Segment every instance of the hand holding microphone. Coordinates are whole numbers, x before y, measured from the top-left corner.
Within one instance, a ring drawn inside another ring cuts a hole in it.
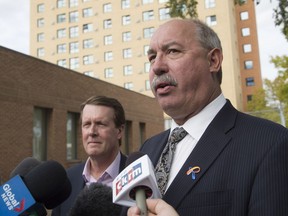
[[[161,199],[147,199],[146,201],[148,212],[147,216],[179,216],[179,215],[172,206],[168,204],[164,201]],[[134,206],[129,208],[127,216],[141,216],[141,210],[136,206]]]
[[[140,152],[133,153],[127,158],[126,167],[113,181],[113,202],[120,205],[129,206],[137,205],[141,211],[141,215],[147,215],[146,198],[162,198],[160,193],[156,182],[156,178],[154,172],[154,168],[148,156]]]

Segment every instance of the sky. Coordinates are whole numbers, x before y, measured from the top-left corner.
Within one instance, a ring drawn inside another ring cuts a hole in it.
[[[279,0],[261,0],[260,3],[256,7],[256,13],[258,37],[262,78],[273,80],[278,75],[277,70],[270,61],[272,56],[277,56],[288,55],[288,41],[286,40],[279,27],[274,27],[273,8],[276,8]],[[0,45],[13,50],[29,55],[29,12],[30,8],[29,4],[30,0],[0,0],[0,27],[1,31],[0,36]]]

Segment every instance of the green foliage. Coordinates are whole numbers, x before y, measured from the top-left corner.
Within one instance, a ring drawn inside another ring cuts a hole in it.
[[[253,96],[252,100],[248,102],[247,108],[249,113],[256,116],[268,119],[274,121],[278,123],[282,123],[281,119],[281,115],[283,115],[286,121],[285,124],[288,125],[288,57],[284,55],[285,56],[278,56],[271,58],[271,61],[278,70],[278,75],[273,81],[266,79],[264,81],[264,89],[258,89]],[[281,114],[280,109],[282,112]]]
[[[288,40],[288,1],[286,0],[279,0],[279,4],[277,8],[275,10],[274,8],[275,24],[277,26],[281,26],[281,30],[282,32],[285,36],[286,40]]]
[[[188,18],[196,18],[198,17],[197,10],[197,6],[198,2],[195,0],[169,0],[166,5],[166,8],[170,8],[170,12],[169,13],[171,17],[179,17],[183,19]]]

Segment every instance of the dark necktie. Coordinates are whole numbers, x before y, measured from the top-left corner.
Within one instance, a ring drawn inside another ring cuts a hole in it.
[[[173,157],[176,148],[176,144],[182,140],[187,134],[187,133],[182,127],[178,127],[173,130],[171,135],[162,153],[157,165],[156,166],[155,171],[156,177],[158,184],[159,189],[162,195],[165,193],[166,186],[167,184],[171,166],[172,165]]]

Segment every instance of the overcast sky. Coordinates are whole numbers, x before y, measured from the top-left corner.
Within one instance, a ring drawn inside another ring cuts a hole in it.
[[[260,4],[256,6],[256,13],[260,54],[261,68],[263,78],[274,79],[277,75],[277,69],[275,69],[273,64],[270,63],[271,56],[282,55],[288,55],[288,43],[285,39],[279,28],[274,26],[273,10],[278,4],[278,0],[261,0]],[[0,0],[0,45],[25,54],[29,54],[29,0]]]

